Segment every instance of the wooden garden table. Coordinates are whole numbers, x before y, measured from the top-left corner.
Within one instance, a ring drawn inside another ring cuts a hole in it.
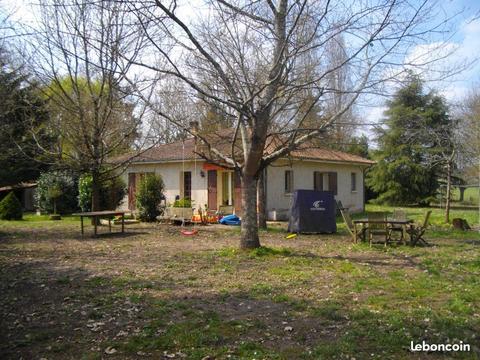
[[[84,228],[83,217],[93,218],[94,228],[94,235],[97,236],[97,228],[99,220],[103,217],[109,217],[108,221],[109,223],[109,232],[112,233],[111,222],[110,216],[121,216],[121,222],[122,228],[121,232],[124,233],[125,217],[125,211],[95,211],[93,212],[88,212],[74,213],[73,216],[80,216],[81,224],[81,233],[83,238],[84,232]]]
[[[358,219],[352,221],[354,226],[354,230],[355,242],[357,242],[357,235],[358,233],[357,228],[357,224],[361,225],[362,241],[366,241],[365,236],[366,231],[364,231],[368,229],[368,224],[377,223],[386,223],[388,228],[389,225],[400,225],[404,229],[404,233],[408,231],[406,231],[407,226],[411,225],[413,222],[413,220],[407,219],[406,220],[390,219],[387,218],[386,220]]]

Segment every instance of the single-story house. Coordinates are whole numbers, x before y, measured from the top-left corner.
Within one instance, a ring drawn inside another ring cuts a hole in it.
[[[241,216],[241,201],[242,193],[239,180],[233,171],[207,162],[197,154],[196,141],[192,138],[188,138],[183,141],[179,141],[154,147],[135,157],[121,176],[128,185],[128,193],[119,207],[123,210],[136,210],[135,194],[139,181],[144,174],[153,173],[161,175],[165,186],[166,203],[172,204],[176,198],[190,198],[193,202],[193,206],[214,210],[223,205],[232,205],[235,213]],[[287,158],[279,159],[265,169],[266,205],[268,218],[274,220],[286,219],[291,203],[294,190],[301,189],[330,190],[334,192],[335,198],[352,211],[362,211],[364,207],[364,171],[375,162],[355,155],[324,148],[307,148],[294,151]]]
[[[24,211],[35,211],[35,203],[34,198],[37,186],[37,183],[33,182],[23,182],[15,185],[9,186],[0,187],[0,200],[2,200],[9,192],[13,191],[15,195],[18,199],[22,205]]]

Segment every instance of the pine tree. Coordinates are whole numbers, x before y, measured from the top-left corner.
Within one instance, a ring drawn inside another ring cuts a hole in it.
[[[37,179],[41,170],[46,168],[44,163],[47,162],[44,151],[40,151],[39,145],[48,149],[52,141],[44,128],[49,116],[45,106],[45,101],[39,96],[37,87],[33,84],[27,82],[28,78],[12,66],[5,52],[0,48],[0,177],[0,186],[15,184],[19,182]]]
[[[438,180],[439,176],[438,166],[431,161],[433,153],[437,151],[440,144],[432,141],[432,137],[426,135],[439,129],[445,129],[449,121],[448,110],[443,99],[433,92],[424,93],[422,80],[413,74],[409,74],[406,85],[398,90],[391,101],[387,102],[388,108],[384,114],[386,127],[377,131],[378,149],[373,155],[377,163],[370,171],[367,178],[367,185],[375,192],[379,194],[376,202],[391,204],[417,204],[424,205],[429,203],[435,195],[439,186]]]

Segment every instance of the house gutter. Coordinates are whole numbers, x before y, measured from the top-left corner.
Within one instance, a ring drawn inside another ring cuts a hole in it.
[[[365,169],[375,164],[376,163],[365,162],[361,162],[345,160],[325,160],[321,159],[303,158],[293,158],[291,159],[302,161],[306,161],[323,163],[336,164],[341,165],[345,164],[356,165],[360,166],[365,167]],[[278,160],[282,160],[289,161],[289,159],[287,158],[282,158]]]
[[[142,161],[130,162],[129,166],[130,165],[138,165],[147,164],[149,165],[154,164],[169,163],[173,163],[192,162],[207,162],[203,159],[199,158],[195,159],[189,159],[181,160],[176,159],[164,160]]]

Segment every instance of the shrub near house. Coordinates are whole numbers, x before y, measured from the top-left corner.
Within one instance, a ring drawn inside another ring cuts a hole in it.
[[[158,208],[162,199],[164,198],[163,191],[164,193],[164,184],[162,179],[159,175],[151,174],[147,174],[140,182],[136,198],[136,202],[140,220],[149,222],[154,221],[160,213]]]
[[[116,177],[103,182],[102,181],[100,196],[100,206],[101,210],[111,210],[116,208],[121,202],[126,193],[126,184],[120,177]],[[78,204],[82,211],[92,211],[92,176],[88,174],[85,174],[80,177],[78,184]]]
[[[22,220],[23,215],[22,207],[20,201],[16,197],[12,191],[0,202],[0,220]]]

